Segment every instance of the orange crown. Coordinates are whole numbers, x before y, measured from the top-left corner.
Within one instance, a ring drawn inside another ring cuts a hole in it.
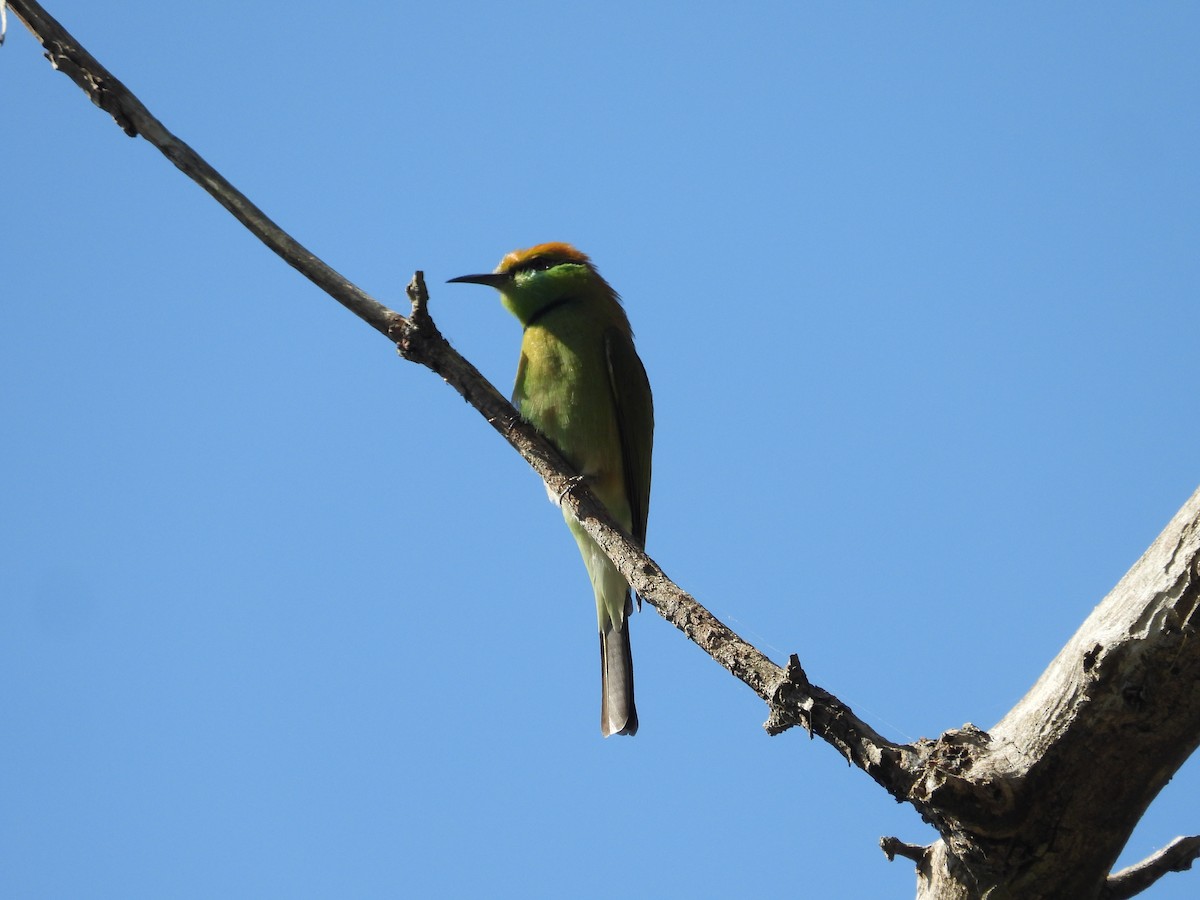
[[[569,244],[562,242],[547,242],[525,249],[514,250],[504,257],[496,269],[496,273],[507,273],[526,266],[535,259],[540,259],[557,262],[574,262],[592,267],[589,257]]]

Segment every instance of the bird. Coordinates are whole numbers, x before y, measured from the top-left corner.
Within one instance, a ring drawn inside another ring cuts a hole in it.
[[[567,243],[549,242],[507,253],[492,273],[460,276],[448,282],[487,285],[499,290],[503,306],[517,318],[524,330],[512,401],[523,417],[555,444],[618,523],[644,548],[650,495],[654,422],[652,394],[647,374],[634,345],[632,329],[620,298],[586,255]],[[602,670],[601,731],[603,735],[634,735],[638,728],[629,627],[633,604],[629,584],[567,507],[562,507],[565,520],[579,547],[595,595]]]

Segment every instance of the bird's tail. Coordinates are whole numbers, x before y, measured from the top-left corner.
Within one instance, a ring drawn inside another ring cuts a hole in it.
[[[602,672],[602,693],[601,730],[605,737],[615,734],[634,735],[639,727],[634,698],[633,668],[629,632],[629,622],[627,613],[617,626],[608,621],[605,628],[600,631],[600,641]]]

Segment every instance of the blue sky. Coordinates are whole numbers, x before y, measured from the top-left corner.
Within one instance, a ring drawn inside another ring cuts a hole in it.
[[[159,117],[308,247],[380,300],[398,307],[413,269],[428,273],[432,312],[449,339],[506,392],[515,368],[520,329],[486,290],[441,283],[538,241],[569,240],[588,252],[625,299],[655,392],[658,428],[648,550],[687,590],[779,662],[797,651],[810,676],[898,741],[998,721],[1200,482],[1194,378],[1200,278],[1200,9],[1190,4],[886,4],[640,5],[207,3],[204,8],[47,0],[48,8]],[[4,184],[0,208],[1,346],[0,680],[7,735],[0,747],[0,893],[13,897],[727,896],[798,890],[815,897],[912,896],[912,866],[883,860],[881,834],[922,843],[933,833],[820,742],[764,735],[762,703],[649,610],[633,621],[641,732],[632,740],[599,737],[595,621],[588,583],[562,520],[522,461],[452,392],[272,256],[147,143],[129,140],[59,74],[13,17],[0,58]],[[1200,769],[1193,759],[1150,809],[1122,862],[1132,862],[1196,826]],[[1196,874],[1169,876],[1152,896],[1194,897]]]

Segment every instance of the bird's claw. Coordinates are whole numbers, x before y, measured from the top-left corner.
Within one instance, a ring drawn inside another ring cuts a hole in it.
[[[570,493],[580,484],[584,482],[585,478],[583,475],[574,475],[569,478],[566,487],[557,495],[556,504],[561,509],[562,502],[566,495]]]

